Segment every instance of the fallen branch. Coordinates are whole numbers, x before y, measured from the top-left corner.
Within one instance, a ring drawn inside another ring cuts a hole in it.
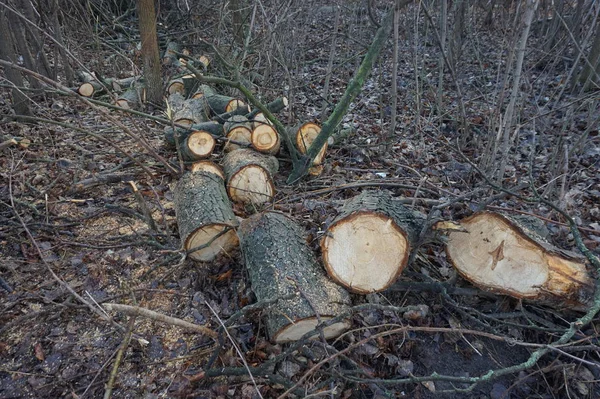
[[[209,328],[188,322],[181,319],[168,316],[145,308],[121,304],[111,303],[104,303],[105,310],[122,312],[131,316],[138,316],[145,317],[150,319],[184,328],[189,329],[212,338],[217,338],[217,333]]]

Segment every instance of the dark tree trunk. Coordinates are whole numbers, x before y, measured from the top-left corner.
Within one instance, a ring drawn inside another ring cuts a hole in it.
[[[19,88],[23,86],[23,79],[20,73],[16,70],[9,67],[5,67],[6,78],[16,87],[12,89],[12,98],[13,108],[16,114],[23,115],[31,115],[28,98],[25,95]],[[12,37],[7,16],[7,12],[5,8],[0,9],[0,37],[2,38],[0,41],[0,58],[16,64],[16,55],[14,50]]]

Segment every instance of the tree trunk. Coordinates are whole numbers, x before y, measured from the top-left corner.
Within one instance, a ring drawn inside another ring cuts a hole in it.
[[[9,22],[11,31],[13,32],[17,51],[23,58],[23,65],[28,69],[37,73],[43,74],[38,70],[37,65],[31,53],[25,37],[25,31],[19,18],[15,13],[8,11],[7,15]],[[34,76],[26,76],[32,88],[38,89],[42,87],[39,81]]]
[[[154,4],[154,0],[138,0],[139,23],[142,47],[143,68],[148,100],[155,104],[162,104],[162,84],[160,62],[156,26],[156,16]]]
[[[58,45],[58,51],[61,56],[66,80],[68,86],[72,86],[74,81],[74,76],[73,71],[70,65],[68,56],[65,50],[66,46],[63,39],[62,35],[61,26],[59,20],[59,15],[58,15],[60,6],[58,0],[54,0],[52,4],[52,20],[54,31],[54,38]]]
[[[314,331],[317,325],[338,315],[347,309],[350,304],[350,298],[347,292],[329,280],[318,263],[314,254],[307,244],[305,235],[299,226],[286,216],[278,213],[269,212],[255,215],[243,221],[238,231],[240,238],[240,245],[252,285],[258,301],[279,299],[265,316],[267,331],[271,340],[277,343],[296,341],[309,332]],[[334,338],[338,336],[350,327],[349,321],[343,321],[324,328],[322,332],[325,339]],[[319,334],[312,337],[319,338]]]
[[[504,176],[509,156],[510,142],[510,138],[514,122],[514,118],[516,103],[520,93],[520,84],[525,54],[526,46],[533,17],[538,6],[540,0],[526,0],[523,21],[523,26],[516,50],[516,62],[514,70],[511,94],[509,101],[497,139],[502,141],[502,155],[499,168],[495,174],[497,181],[501,182]]]
[[[238,220],[234,214],[224,186],[223,180],[215,173],[202,172],[186,173],[179,181],[174,191],[174,203],[181,240],[186,251],[194,251],[189,255],[193,260],[204,261],[211,261],[220,253],[226,253],[237,246],[238,240],[234,229],[238,226]]]
[[[12,90],[12,102],[15,113],[19,115],[31,115],[28,97],[20,90],[24,85],[22,75],[16,70],[7,66],[5,69],[7,79],[15,86]],[[0,7],[0,37],[2,38],[0,41],[0,58],[16,64],[17,60],[14,49],[12,37],[7,16],[8,11],[3,7]]]
[[[596,32],[594,40],[588,58],[589,63],[585,61],[583,69],[578,79],[583,85],[583,90],[586,91],[590,89],[595,83],[597,85],[600,81],[598,76],[600,73],[600,21],[597,21]]]
[[[348,201],[343,207],[339,215],[328,228],[321,242],[323,261],[328,274],[335,281],[351,291],[362,294],[383,291],[395,281],[407,264],[412,246],[416,241],[425,221],[423,216],[405,207],[397,201],[394,201],[388,191],[366,191]]]
[[[467,218],[459,223],[467,232],[452,231],[449,235],[447,246],[447,253],[453,265],[463,277],[483,289],[562,308],[583,309],[589,305],[593,296],[594,282],[587,270],[584,259],[554,247],[542,238],[539,227],[523,219],[510,218],[500,214],[484,211]]]

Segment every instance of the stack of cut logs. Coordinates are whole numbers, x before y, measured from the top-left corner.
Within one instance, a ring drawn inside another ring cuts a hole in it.
[[[290,218],[278,212],[261,212],[241,221],[234,213],[231,202],[245,204],[250,211],[271,202],[275,194],[273,176],[278,170],[277,154],[280,148],[280,138],[277,131],[261,112],[251,110],[244,101],[217,93],[212,87],[199,84],[195,75],[182,75],[168,84],[167,91],[173,124],[165,129],[165,139],[190,166],[190,171],[181,178],[174,191],[175,208],[183,247],[194,261],[209,262],[220,254],[228,254],[240,246],[257,299],[275,301],[266,316],[266,326],[271,339],[279,343],[297,340],[319,328],[319,334],[326,338],[337,337],[350,327],[347,311],[351,303],[349,293],[363,294],[383,291],[392,285],[406,266],[411,253],[431,234],[445,233],[447,258],[463,277],[483,289],[560,308],[584,310],[593,302],[594,284],[583,258],[551,246],[543,236],[543,226],[527,218],[517,218],[490,212],[479,212],[459,223],[440,222],[430,231],[424,231],[425,216],[404,206],[387,191],[365,191],[347,201],[327,228],[320,242],[323,268],[307,243],[302,229]],[[128,107],[144,94],[136,79],[128,81],[105,80],[101,85],[90,77],[77,91],[82,95],[92,95],[99,90],[129,85],[130,89],[116,100],[121,107]],[[287,130],[298,151],[304,154],[320,132],[319,124],[308,122]],[[180,50],[170,42],[164,58],[165,63],[183,63],[175,56]],[[287,107],[287,98],[279,98],[265,106],[274,114]],[[320,175],[326,147],[315,158],[310,174]],[[224,153],[220,166],[209,159],[219,142]]]

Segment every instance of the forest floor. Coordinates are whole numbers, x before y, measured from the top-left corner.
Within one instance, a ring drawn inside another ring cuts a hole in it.
[[[0,167],[0,398],[102,398],[130,319],[112,311],[112,324],[90,310],[89,303],[99,311],[103,303],[126,303],[215,328],[255,300],[239,253],[231,253],[203,265],[182,257],[171,193],[178,178],[121,129],[121,124],[143,139],[174,167],[178,167],[177,155],[164,142],[162,125],[144,117],[98,107],[93,108],[78,98],[49,95],[35,99],[34,115],[64,124],[7,122],[1,124],[2,138],[28,138],[30,145],[2,149]],[[351,331],[326,347],[318,341],[308,343],[279,361],[267,376],[255,375],[255,388],[230,340],[234,340],[249,367],[256,367],[290,348],[268,342],[259,311],[243,313],[219,345],[207,336],[140,317],[134,318],[133,334],[116,373],[113,398],[249,398],[278,396],[305,375],[299,391],[343,398],[428,398],[445,389],[455,398],[594,398],[600,396],[600,360],[596,345],[600,331],[598,316],[575,336],[582,350],[551,351],[531,367],[476,386],[469,392],[458,392],[469,387],[466,379],[525,362],[537,346],[553,342],[579,315],[480,291],[455,274],[441,244],[427,244],[400,277],[399,282],[446,282],[464,289],[455,295],[397,285],[381,294],[353,295],[353,304],[389,305],[389,310],[366,310],[353,314]],[[388,143],[382,143],[390,116],[391,45],[386,47],[364,88],[344,119],[343,128],[353,127],[351,135],[328,149],[324,172],[292,186],[285,184],[292,165],[282,151],[274,201],[268,208],[289,214],[305,228],[315,251],[326,226],[332,221],[343,202],[367,188],[390,190],[395,197],[414,198],[413,207],[425,213],[447,200],[452,204],[440,210],[444,220],[459,220],[480,208],[540,216],[548,225],[554,245],[573,250],[573,237],[561,216],[542,205],[508,196],[486,201],[498,192],[484,189],[484,180],[461,154],[477,163],[490,132],[486,131],[494,109],[493,97],[502,83],[498,73],[504,31],[478,29],[478,42],[465,44],[457,75],[473,132],[460,152],[455,147],[460,135],[456,87],[447,73],[444,100],[447,111],[442,118],[435,113],[438,49],[423,36],[416,45],[410,31],[401,30],[400,47],[398,124]],[[598,255],[600,247],[600,139],[597,125],[581,148],[555,176],[556,148],[576,142],[599,111],[572,107],[569,95],[549,108],[548,97],[560,90],[566,67],[548,63],[540,67],[532,51],[525,66],[521,121],[537,116],[535,126],[527,122],[515,140],[504,185],[513,188],[529,177],[532,128],[538,131],[532,171],[536,186],[549,189],[549,198],[558,199],[579,224],[586,244]],[[267,101],[286,94],[292,106],[278,115],[287,126],[320,119],[323,89],[335,16],[327,12],[306,26],[306,41],[299,45],[302,58],[288,76],[275,69],[270,79],[253,88]],[[330,88],[330,106],[339,100],[375,30],[364,14],[359,22],[342,18]],[[73,40],[73,50],[88,67],[109,76],[124,77],[131,68],[127,59]],[[413,321],[405,320],[393,307],[428,304],[429,312]],[[364,339],[395,327],[397,334],[382,334],[309,372],[319,361]],[[436,374],[462,377],[466,380],[405,383],[393,380]],[[129,181],[135,182],[156,223],[155,230],[147,224]],[[143,163],[147,171],[87,133],[104,136]],[[9,92],[3,89],[0,99],[0,114],[10,114]],[[213,370],[224,370],[221,377],[208,378],[209,361]],[[560,193],[562,171],[567,171],[564,194]],[[420,56],[416,73],[412,57],[415,50]],[[235,209],[240,217],[248,216],[243,208]],[[477,330],[483,334],[466,334],[462,330]],[[64,287],[69,285],[86,303]],[[533,35],[530,49],[539,44]],[[146,109],[160,116],[160,109]]]

